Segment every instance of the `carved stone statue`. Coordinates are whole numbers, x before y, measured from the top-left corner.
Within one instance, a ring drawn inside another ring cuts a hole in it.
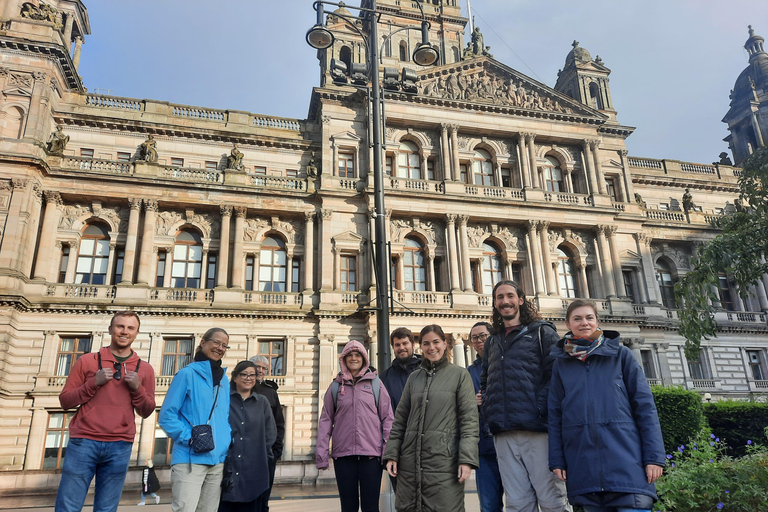
[[[62,155],[66,146],[70,139],[70,137],[63,132],[63,126],[59,124],[54,132],[50,136],[47,142],[47,150],[49,154],[56,155]]]
[[[639,193],[635,192],[634,195],[635,202],[639,205],[644,208],[647,208],[647,204]]]
[[[227,158],[227,169],[232,169],[241,171],[245,169],[244,168],[242,161],[244,154],[238,150],[237,144],[233,144],[233,148],[230,154]]]
[[[475,27],[471,36],[471,41],[467,43],[467,47],[465,48],[462,57],[464,61],[475,57],[482,56],[492,57],[492,55],[489,51],[490,47],[486,47],[484,44],[484,37],[480,31],[479,27]]]
[[[311,157],[306,167],[306,173],[309,178],[316,178],[318,174],[318,168],[315,162],[315,154],[313,151]]]
[[[734,205],[736,212],[742,213],[746,212],[746,207],[745,209],[744,204],[741,198],[736,198],[734,201]]]
[[[140,145],[140,151],[139,160],[144,161],[150,163],[156,163],[158,159],[158,153],[156,147],[156,141],[154,140],[154,136],[150,134],[146,140]]]
[[[695,209],[696,206],[693,200],[690,190],[687,187],[682,198],[682,202],[683,210],[687,212]]]
[[[733,164],[727,152],[721,152],[719,155],[720,161],[712,164],[715,164],[733,166]]]

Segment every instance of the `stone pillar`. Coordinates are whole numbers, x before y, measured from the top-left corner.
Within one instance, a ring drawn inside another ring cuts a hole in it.
[[[531,174],[531,183],[534,188],[545,188],[539,179],[538,173],[538,169],[535,151],[535,143],[534,143],[536,135],[533,133],[529,133],[526,135],[527,139],[527,143],[529,154],[529,166]]]
[[[573,185],[572,174],[573,169],[571,169],[566,167],[564,170],[565,175],[566,189],[568,193],[575,193],[575,190]]]
[[[216,288],[228,288],[229,256],[231,218],[233,210],[233,206],[220,205],[221,225],[219,251],[219,258],[217,271]],[[254,266],[254,274],[258,271]],[[253,280],[256,281],[256,275]]]
[[[109,251],[107,267],[107,273],[105,281],[105,285],[111,285],[116,284],[112,281],[114,274],[114,269],[117,243],[114,240],[109,243]]]
[[[544,287],[544,278],[542,270],[541,255],[541,245],[537,239],[537,235],[536,233],[539,221],[533,221],[529,220],[527,224],[528,234],[528,242],[532,252],[532,256],[531,267],[533,272],[535,284],[534,285],[536,295],[542,295],[546,293]]]
[[[585,167],[585,172],[587,176],[590,190],[589,192],[594,195],[598,193],[599,190],[598,186],[596,173],[594,165],[593,154],[591,150],[590,141],[586,140],[582,141],[582,145]]]
[[[465,369],[467,365],[466,359],[465,348],[462,337],[458,335],[454,335],[454,346],[453,350],[454,356],[454,364]]]
[[[590,298],[589,289],[586,273],[586,263],[583,259],[579,263],[579,286],[582,298]]]
[[[174,288],[172,281],[173,277],[172,275],[173,259],[173,246],[162,248],[166,252],[166,260],[164,278],[163,282],[165,288]],[[155,250],[155,255],[161,248],[156,247]],[[155,256],[155,260],[157,261],[157,256]]]
[[[636,267],[633,271],[633,275],[636,285],[637,290],[639,295],[639,299],[642,304],[648,304],[648,298],[646,289],[644,285],[642,274],[642,269]]]
[[[460,181],[461,177],[460,172],[460,160],[459,156],[458,135],[457,136],[458,129],[458,125],[450,125],[450,135],[452,154],[452,177],[453,181]]]
[[[634,203],[634,189],[631,174],[629,169],[628,158],[628,150],[620,150],[620,156],[622,167],[622,171],[623,181],[625,189],[626,195],[626,203]]]
[[[398,290],[404,290],[404,258],[403,254],[398,254],[394,255],[395,261],[396,272],[395,283],[395,288]]]
[[[23,274],[29,278],[32,278],[32,269],[34,260],[35,250],[38,240],[39,224],[41,221],[41,214],[43,198],[42,190],[38,182],[33,181],[28,200],[28,218],[27,229],[22,233],[23,235],[20,257],[21,261],[20,269]]]
[[[608,239],[612,265],[616,291],[618,296],[623,298],[627,296],[626,290],[624,284],[621,263],[617,243],[616,236],[617,226],[609,226],[606,232]]]
[[[314,223],[315,211],[304,211],[305,221],[305,234],[304,263],[304,276],[305,294],[311,294],[313,290],[314,247]]]
[[[606,292],[607,298],[616,298],[616,292],[613,275],[613,268],[610,251],[606,237],[606,233],[610,228],[607,226],[597,226],[597,236],[599,255],[602,265],[604,287]]]
[[[127,233],[122,277],[120,282],[126,284],[131,284],[133,281],[138,234],[140,212],[142,200],[137,198],[128,198],[130,210]]]
[[[531,188],[531,176],[529,168],[527,155],[526,134],[520,133],[518,137],[519,162],[523,183],[523,188],[527,189]]]
[[[65,18],[65,24],[63,38],[65,46],[68,48],[70,47],[72,39],[72,33],[74,18],[74,13],[70,12],[64,12]]]
[[[756,111],[752,111],[751,115],[751,119],[752,125],[757,142],[759,147],[765,146],[765,142],[760,128],[760,124],[758,118],[758,114]]]
[[[247,211],[247,207],[235,207],[235,226],[232,265],[232,288],[242,289],[244,284],[243,278],[244,272],[244,228]],[[291,270],[289,266],[287,271],[289,274]],[[256,272],[256,268],[254,268],[254,273]]]
[[[450,267],[451,291],[456,292],[460,291],[459,280],[458,257],[455,222],[456,218],[456,214],[447,214],[447,228],[449,267]]]
[[[429,250],[427,254],[428,274],[428,285],[427,289],[432,292],[436,291],[435,269],[434,264],[434,255],[432,250]]]
[[[340,257],[342,252],[337,248],[335,246],[332,250],[333,256],[333,291],[340,291],[341,287],[340,277],[341,265]]]
[[[46,205],[45,211],[42,223],[40,238],[35,266],[34,278],[40,278],[48,282],[56,282],[53,271],[53,265],[51,259],[54,254],[53,248],[55,243],[57,229],[60,216],[60,211],[59,207],[63,204],[60,194],[55,191],[44,191],[44,197]]]
[[[549,243],[548,232],[548,228],[550,224],[548,221],[541,221],[538,226],[538,230],[540,239],[543,264],[543,268],[548,295],[559,295],[559,291],[552,264],[551,252]]]
[[[496,157],[493,158],[494,174],[495,186],[502,187],[501,164]]]
[[[331,290],[333,285],[332,281],[333,273],[333,262],[331,258],[332,239],[332,224],[333,210],[325,208],[321,210],[322,224],[322,228],[321,232],[322,236],[319,253],[321,261],[320,269],[321,285],[321,290]]]
[[[293,278],[293,260],[294,256],[292,251],[288,251],[286,254],[286,278],[285,291],[290,294],[292,290]]]
[[[65,271],[65,276],[64,283],[74,283],[75,278],[76,266],[78,256],[79,252],[79,245],[75,243],[70,245],[70,252],[68,260],[67,267]]]
[[[208,259],[209,249],[206,245],[202,250],[201,255],[201,264],[200,287],[202,289],[207,289],[207,283]]]
[[[660,292],[656,278],[650,247],[653,238],[642,233],[635,233],[634,236],[637,244],[638,252],[641,256],[643,274],[645,279],[644,283],[648,298],[648,303],[658,305],[660,297]]]
[[[75,47],[72,59],[75,70],[78,71],[79,69],[79,64],[81,53],[82,44],[85,42],[82,36],[76,36],[75,41]]]
[[[50,115],[47,94],[46,90],[49,86],[49,79],[48,75],[42,72],[33,72],[34,84],[26,124],[24,128],[24,136],[39,139],[43,142],[47,135],[44,131],[44,127]]]
[[[420,179],[424,180],[428,180],[428,160],[426,151],[422,147],[419,151],[420,162],[421,170],[420,175]]]
[[[145,211],[138,271],[137,284],[153,286],[151,273],[153,265],[152,258],[155,253],[154,248],[155,218],[158,207],[158,201],[145,199],[143,201]],[[171,262],[167,260],[165,265],[170,266]]]
[[[450,159],[450,155],[448,133],[448,125],[444,123],[441,126],[441,150],[443,174],[443,179],[449,181],[453,180]]]
[[[463,290],[466,292],[472,292],[471,269],[469,253],[469,245],[467,233],[467,223],[470,216],[464,215],[458,215],[459,225],[459,238],[462,268]]]
[[[592,140],[588,142],[593,156],[593,162],[596,176],[598,184],[598,189],[600,194],[607,194],[606,187],[605,178],[603,174],[599,156],[599,140]]]

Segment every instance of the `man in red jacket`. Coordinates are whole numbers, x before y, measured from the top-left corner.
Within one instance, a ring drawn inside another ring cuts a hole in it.
[[[127,472],[136,429],[134,410],[142,417],[147,418],[155,409],[154,390],[155,386],[154,371],[148,363],[141,360],[131,347],[139,331],[140,321],[137,314],[131,310],[114,313],[109,326],[111,342],[109,347],[102,347],[98,352],[84,355],[77,360],[59,397],[61,405],[65,410],[80,407],[68,426],[70,438],[67,447],[54,512],[78,512],[82,510],[89,486],[95,474],[96,480],[93,510],[97,512],[116,512]]]

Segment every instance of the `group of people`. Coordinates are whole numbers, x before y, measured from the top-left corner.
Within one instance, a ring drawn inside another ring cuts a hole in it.
[[[230,383],[221,361],[229,346],[229,336],[223,328],[211,328],[203,335],[192,362],[177,372],[172,381],[160,410],[158,423],[173,441],[171,476],[172,510],[190,512],[269,512],[268,503],[277,461],[282,454],[285,426],[276,383],[265,379],[269,369],[268,361],[263,355],[239,362],[232,371]],[[135,432],[134,411],[146,419],[155,409],[155,381],[153,368],[130,348],[140,328],[140,319],[134,311],[120,311],[112,317],[109,328],[111,343],[96,353],[80,356],[72,369],[60,397],[62,408],[69,409],[80,407],[68,425],[70,435],[55,507],[55,512],[78,512],[82,510],[90,483],[95,477],[94,512],[113,512],[117,510],[126,476]],[[142,475],[142,506],[148,493],[159,502],[154,492],[158,486],[150,459]]]
[[[470,341],[478,357],[467,370],[451,363],[452,342],[438,325],[426,325],[417,336],[422,356],[414,354],[414,335],[406,328],[395,329],[389,339],[396,359],[379,378],[361,342],[349,341],[339,358],[340,371],[325,394],[318,430],[316,467],[325,470],[333,458],[342,512],[377,512],[382,468],[389,474],[395,493],[398,512],[464,511],[464,483],[475,468],[481,512],[565,512],[577,504],[587,512],[649,512],[656,498],[654,482],[661,476],[666,459],[658,416],[650,389],[639,364],[616,331],[600,329],[596,305],[588,300],[574,300],[566,311],[565,324],[569,331],[562,339],[551,322],[544,321],[516,282],[500,281],[493,289],[492,323],[478,322],[470,330]]]

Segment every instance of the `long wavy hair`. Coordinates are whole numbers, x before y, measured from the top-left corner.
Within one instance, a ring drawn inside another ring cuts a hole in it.
[[[519,308],[519,319],[523,325],[527,325],[534,321],[541,319],[541,316],[534,304],[526,297],[522,288],[517,282],[510,280],[503,280],[496,283],[493,289],[492,296],[493,306],[492,317],[493,333],[504,332],[504,323],[501,315],[495,307],[495,300],[497,289],[501,286],[506,285],[511,286],[515,289],[517,294],[523,301]]]

